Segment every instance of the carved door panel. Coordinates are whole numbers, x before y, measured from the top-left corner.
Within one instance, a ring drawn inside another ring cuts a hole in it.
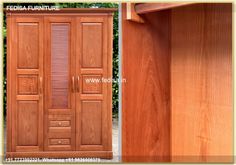
[[[74,42],[72,37],[73,35],[73,19],[70,17],[45,17],[45,41],[46,45],[45,62],[45,104],[44,127],[45,138],[44,142],[45,146],[45,150],[74,150],[75,146],[75,105],[74,82],[74,55],[73,50]]]
[[[11,46],[11,69],[9,77],[10,77],[12,82],[16,82],[11,84],[11,104],[10,106],[12,110],[12,151],[20,152],[21,151],[38,151],[43,150],[43,84],[42,80],[43,76],[43,19],[40,17],[12,17]]]
[[[111,83],[103,82],[110,78],[111,78],[111,57],[109,54],[111,44],[111,40],[108,40],[109,33],[108,24],[111,23],[108,17],[99,16],[101,17],[77,17],[76,24],[77,37],[76,38],[76,83],[77,81],[76,102],[76,149],[79,150],[111,150],[111,98]]]

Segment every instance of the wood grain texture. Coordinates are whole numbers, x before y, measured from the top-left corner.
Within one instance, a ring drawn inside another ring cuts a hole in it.
[[[7,128],[6,126],[7,140],[6,138],[7,143],[6,150],[7,152],[11,152],[12,150],[12,114],[12,105],[11,107],[12,99],[11,101],[12,96],[12,92],[11,88],[12,84],[8,82],[7,83],[7,101],[6,115],[7,119],[6,117]],[[12,57],[12,50],[11,43],[13,42],[12,39],[12,32],[11,27],[13,26],[12,23],[12,17],[6,17],[7,29],[7,64],[6,69],[7,67],[7,81],[11,80],[12,76],[12,67],[10,67],[11,61],[10,61]]]
[[[68,108],[69,82],[69,63],[69,57],[70,59],[69,50],[70,46],[69,44],[70,36],[69,32],[70,26],[70,24],[66,23],[57,23],[53,24],[52,22],[51,27],[51,82],[52,88],[51,86],[52,107],[55,108]]]
[[[38,105],[37,101],[18,101],[18,108],[17,129],[18,133],[17,144],[19,146],[37,146],[38,144],[38,136],[37,138],[38,130],[38,109]]]
[[[125,5],[122,6],[122,32],[123,36],[122,51],[122,77],[126,79],[126,83],[122,84],[122,156],[124,162],[153,162],[158,161],[187,162],[232,162],[233,143],[232,124],[233,120],[232,89],[232,3],[224,4],[194,4],[173,9],[147,13],[142,15],[145,23],[141,24],[125,20],[126,12]]]
[[[81,126],[82,124],[81,135],[82,135],[81,140],[82,145],[101,145],[102,143],[102,102],[100,101],[82,101],[82,106],[81,104],[82,110],[81,116],[82,120]]]
[[[100,75],[83,75],[82,78],[82,91],[80,91],[84,94],[102,94],[102,76]]]
[[[50,127],[69,127],[70,125],[70,121],[66,121],[62,120],[63,121],[60,120],[58,121],[50,121]]]
[[[30,151],[26,152],[27,151],[22,151],[20,152],[8,152],[6,153],[6,157],[11,158],[24,158],[28,157],[33,158],[77,158],[81,157],[88,158],[98,158],[111,159],[112,157],[112,152],[110,151],[65,151],[56,151],[58,152],[52,151],[45,151],[41,152],[33,151],[35,152]]]
[[[106,83],[82,84],[82,78],[111,78],[112,76],[112,10],[108,10],[100,10],[96,13],[91,13],[92,10],[66,10],[63,12],[54,13],[34,12],[30,13],[16,12],[7,15],[8,32],[7,65],[8,69],[7,120],[7,157],[52,157],[59,158],[78,157],[98,157],[112,159],[112,83]],[[85,56],[86,69],[81,67],[83,47]],[[82,31],[82,23],[84,23],[84,31]],[[86,42],[81,42],[83,38]]]
[[[11,58],[9,59],[10,75],[8,82],[12,83],[10,91],[8,87],[10,94],[10,99],[11,109],[7,110],[11,112],[11,133],[12,137],[7,137],[12,139],[10,139],[11,151],[19,151],[23,149],[27,150],[42,151],[43,145],[43,134],[42,125],[43,111],[43,107],[42,103],[43,99],[42,93],[37,92],[39,87],[38,82],[38,78],[42,76],[43,70],[42,65],[43,49],[42,40],[43,42],[42,33],[42,19],[39,17],[12,17],[11,19],[12,21],[10,25],[12,27],[9,47],[11,51]],[[25,82],[26,78],[28,80],[33,78],[33,81]],[[24,38],[22,33],[24,33]],[[29,41],[33,40],[33,42]],[[22,78],[24,79],[22,82]]]
[[[19,75],[18,78],[18,94],[21,95],[28,95],[32,94],[30,95],[38,94],[38,76],[36,75],[29,75],[31,76],[25,75]]]
[[[82,67],[85,68],[98,68],[102,67],[102,57],[103,53],[102,50],[103,42],[102,38],[103,32],[102,33],[103,26],[101,22],[92,22],[94,23],[88,22],[83,22],[82,25],[82,62]]]
[[[139,3],[135,4],[135,12],[138,14],[144,14],[152,12],[156,12],[158,11],[170,9],[183,6],[194,4],[195,3],[185,2],[181,2],[183,3],[177,2],[179,3]]]
[[[72,89],[71,77],[75,75],[75,53],[74,55],[75,45],[74,38],[72,34],[75,34],[75,26],[74,21],[71,17],[61,16],[57,17],[49,16],[44,17],[45,25],[45,41],[46,45],[45,52],[46,50],[45,59],[45,70],[44,74],[45,82],[45,99],[44,132],[44,151],[64,151],[75,150],[75,119],[75,94]],[[51,120],[60,122],[59,121],[69,119],[71,125],[67,127],[51,127],[50,124]],[[69,137],[70,141],[70,144],[64,145],[50,145],[50,139],[64,139]]]
[[[77,35],[76,40],[77,45],[76,52],[79,56],[76,56],[76,78],[77,84],[76,97],[76,110],[77,108],[76,117],[76,131],[78,132],[76,135],[76,150],[82,150],[87,151],[96,150],[111,151],[112,149],[111,131],[112,127],[112,118],[111,111],[112,113],[111,100],[112,96],[111,83],[86,83],[84,79],[98,78],[99,82],[103,78],[111,78],[112,64],[112,32],[110,31],[112,27],[112,17],[104,16],[100,16],[96,17],[77,17],[76,24]]]
[[[18,68],[29,69],[37,69],[38,67],[39,61],[38,63],[39,57],[38,59],[39,53],[38,55],[39,51],[39,27],[38,23],[28,22],[19,22],[18,24],[17,22],[18,29],[17,33],[18,37],[18,45]]]
[[[70,139],[50,139],[49,141],[50,145],[70,145]]]
[[[171,140],[172,148],[172,161],[199,162],[230,162],[234,159],[232,158],[233,150],[233,118],[232,85],[232,4],[200,4],[186,7],[177,8],[172,10],[172,54],[171,73],[172,125],[172,136]]]
[[[126,20],[126,7],[124,3],[122,6],[122,32],[123,36],[122,45],[122,78],[126,78],[126,83],[122,83],[122,160],[125,162],[163,162],[170,161],[170,73],[170,16],[170,11],[163,11],[143,16],[145,24],[141,24]]]
[[[132,21],[134,21],[140,23],[144,23],[144,21],[140,15],[139,16],[135,10],[135,3],[129,3],[131,2],[127,3],[126,4],[126,19]]]

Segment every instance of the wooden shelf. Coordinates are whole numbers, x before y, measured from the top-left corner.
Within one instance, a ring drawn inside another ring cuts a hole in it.
[[[191,5],[189,4],[193,4],[195,3],[190,3],[184,2],[186,3],[140,3],[135,5],[135,10],[137,14],[144,14],[146,13],[158,11],[168,9],[174,8],[182,6]]]

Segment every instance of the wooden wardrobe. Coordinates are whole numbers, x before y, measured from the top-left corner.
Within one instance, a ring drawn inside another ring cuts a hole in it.
[[[71,9],[67,8],[53,11],[6,11],[7,17],[7,157],[38,157],[59,158],[82,157],[89,157],[112,158],[112,83],[102,83],[102,79],[112,78],[112,44],[113,22],[113,12],[116,9]]]
[[[127,80],[122,85],[122,161],[127,162],[233,162],[233,99],[232,56],[232,3],[135,3],[135,4],[122,4],[122,78]]]

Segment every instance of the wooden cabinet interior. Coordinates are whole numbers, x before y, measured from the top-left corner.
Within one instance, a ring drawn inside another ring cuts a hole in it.
[[[100,82],[102,78],[112,78],[112,22],[114,9],[64,9],[57,11],[45,12],[7,11],[7,40],[8,44],[7,53],[7,141],[7,157],[47,157],[51,158],[76,157],[91,157],[112,158],[112,90],[111,83],[92,83],[87,81],[91,79],[96,79]]]
[[[232,91],[232,3],[210,4],[191,4],[165,10],[148,12],[139,16],[144,20],[140,23],[132,21],[126,19],[127,9],[125,4],[122,5],[122,76],[127,81],[122,86],[122,161],[128,162],[233,162],[233,114]],[[155,7],[159,7],[157,2]]]

